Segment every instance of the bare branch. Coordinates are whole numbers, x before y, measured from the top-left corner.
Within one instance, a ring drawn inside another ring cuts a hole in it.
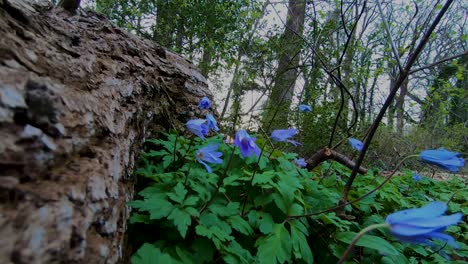
[[[410,71],[409,74],[412,74],[419,71],[434,67],[438,65],[447,61],[455,59],[459,57],[467,56],[468,55],[468,51],[464,51],[464,52],[451,56],[441,59],[435,62],[430,64]]]
[[[323,148],[315,153],[310,158],[306,160],[307,165],[306,168],[310,171],[312,170],[320,164],[325,161],[331,159],[336,161],[351,169],[353,169],[355,165],[354,161],[353,161],[346,156],[332,149],[328,148]],[[359,167],[357,172],[363,175],[367,174],[367,169],[363,167]]]
[[[407,93],[408,97],[419,104],[423,105],[424,103],[424,101],[419,98],[415,95],[409,92]]]
[[[380,2],[380,0],[376,0],[377,5],[379,12],[380,15],[384,25],[385,30],[389,39],[390,44],[394,55],[394,59],[396,60],[400,72],[403,71],[403,68],[399,58],[399,54],[397,50],[391,35],[389,26],[383,14],[382,8]]]

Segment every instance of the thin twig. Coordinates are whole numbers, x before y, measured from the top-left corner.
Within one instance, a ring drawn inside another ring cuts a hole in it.
[[[380,2],[380,0],[376,0],[377,5],[379,12],[380,15],[384,25],[385,30],[391,46],[392,50],[393,53],[399,69],[401,73],[403,70],[403,68],[399,58],[399,54],[394,43],[393,39],[391,35],[390,29],[386,19],[385,19]]]
[[[459,57],[467,56],[468,54],[468,50],[461,53],[441,59],[428,65],[424,66],[421,67],[410,71],[409,74],[412,74],[419,71],[434,67],[438,65],[447,61],[455,59]]]

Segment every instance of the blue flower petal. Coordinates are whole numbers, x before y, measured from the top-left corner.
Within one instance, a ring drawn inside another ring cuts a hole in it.
[[[299,105],[299,111],[302,112],[311,112],[312,110],[311,106],[303,104]]]
[[[219,164],[223,164],[223,160],[219,158],[223,155],[222,152],[216,151],[218,149],[219,145],[220,144],[216,144],[210,143],[208,146],[198,149],[196,156],[197,161],[205,166],[206,170],[211,174],[212,170],[210,166],[203,161],[205,161],[210,163]]]
[[[438,232],[434,232],[430,234],[431,238],[436,239],[438,239],[446,242],[451,246],[454,248],[460,248],[458,244],[457,244],[455,240],[452,236],[442,233]]]
[[[363,142],[360,141],[360,140],[353,138],[349,138],[348,141],[355,150],[362,151],[363,146]]]
[[[412,177],[413,180],[417,182],[421,180],[423,177],[417,173],[414,173]]]
[[[409,225],[417,226],[423,228],[434,228],[443,226],[447,226],[454,225],[461,221],[461,220],[463,216],[461,213],[458,213],[450,215],[436,217],[434,218],[427,218],[413,219]]]
[[[186,123],[187,129],[199,137],[203,139],[204,139],[207,134],[208,136],[208,127],[206,123],[206,120],[200,119],[196,119],[194,120],[190,120]]]
[[[259,156],[261,151],[255,142],[257,138],[251,138],[245,130],[238,130],[236,134],[234,142],[234,146],[236,146],[240,148],[240,150],[242,157],[250,157],[253,153]]]
[[[445,241],[455,248],[458,247],[453,237],[443,233],[448,227],[456,224],[462,220],[463,215],[460,213],[449,215],[443,215],[447,209],[447,204],[440,202],[433,202],[421,208],[409,209],[394,213],[387,216],[386,221],[390,226],[390,230],[393,235],[403,241],[414,243],[419,243],[427,245],[432,245],[431,240],[437,239]]]
[[[391,230],[392,234],[404,236],[417,236],[425,234],[439,230],[439,227],[435,228],[423,228],[416,226],[412,225],[400,224],[394,224],[396,225],[391,225]]]
[[[298,166],[303,168],[307,166],[307,163],[306,163],[304,158],[300,158],[302,159],[295,159],[294,161],[297,166],[298,164]]]
[[[201,160],[198,161],[198,162],[204,165],[208,173],[212,173],[212,170],[210,166],[203,161]]]
[[[431,218],[440,216],[445,213],[447,209],[447,205],[442,202],[433,202],[421,208],[408,209],[393,213],[387,216],[386,221],[387,223],[392,224],[405,221],[409,219],[422,218]]]
[[[211,105],[210,101],[206,96],[204,97],[203,97],[199,103],[199,109],[209,109]]]
[[[290,140],[289,138],[294,136],[298,133],[297,129],[293,128],[289,129],[282,129],[274,130],[271,135],[272,139],[276,141],[284,142],[288,142],[293,144],[295,146],[300,145],[300,143],[296,141]]]
[[[437,150],[425,150],[420,153],[420,159],[424,162],[435,165],[443,169],[447,170],[451,172],[456,172],[465,165],[465,160],[462,158],[460,153],[454,152],[449,151],[445,149],[439,149]]]
[[[219,130],[219,126],[218,128],[217,122],[213,115],[212,114],[208,114],[207,113],[206,118],[208,124],[208,128],[214,130],[212,131],[218,132]]]

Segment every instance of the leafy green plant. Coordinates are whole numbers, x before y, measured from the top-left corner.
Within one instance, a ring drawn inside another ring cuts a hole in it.
[[[416,183],[412,178],[412,172],[408,171],[402,176],[395,177],[375,193],[351,205],[346,206],[343,212],[331,211],[313,214],[334,206],[339,200],[350,170],[336,163],[324,163],[312,172],[297,166],[293,161],[298,155],[272,149],[266,145],[260,156],[244,157],[238,147],[224,143],[221,134],[202,141],[198,138],[189,140],[172,132],[166,135],[166,139],[148,140],[136,174],[140,190],[135,200],[129,203],[133,210],[130,220],[130,244],[138,249],[132,257],[132,263],[211,263],[215,262],[236,263],[334,263],[339,259],[355,235],[366,226],[384,222],[385,216],[399,209],[421,206],[432,200],[449,201],[449,210],[466,214],[468,210],[466,198],[468,193],[463,179],[455,178],[442,182],[425,177]],[[399,242],[384,230],[374,230],[359,241],[357,250],[353,251],[353,259],[361,263],[438,263],[442,258],[439,253],[442,249],[450,255],[455,262],[466,260],[468,224],[464,223],[449,228],[448,233],[456,238],[461,248],[457,251],[438,243],[439,248],[431,248]],[[208,173],[204,166],[197,161],[197,150],[211,144],[219,145],[218,151],[222,152],[223,164],[210,164],[213,173]],[[366,175],[357,177],[350,198],[360,197],[385,180],[372,171]],[[256,142],[261,146],[267,141],[259,137]]]

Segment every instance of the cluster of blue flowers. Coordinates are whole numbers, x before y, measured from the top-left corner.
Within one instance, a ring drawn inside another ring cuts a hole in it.
[[[189,120],[186,124],[187,129],[204,140],[211,130],[218,133],[219,129],[216,120],[212,114],[208,113],[204,119],[197,119]],[[249,157],[253,154],[259,157],[261,151],[255,142],[256,138],[250,136],[246,130],[238,130],[236,133],[233,145],[239,147],[242,158]],[[205,162],[216,164],[222,164],[223,160],[221,158],[222,152],[217,151],[219,145],[211,145],[199,149],[196,154],[196,158],[199,163],[205,166],[206,169],[210,174],[212,171],[211,167]],[[274,141],[281,142],[288,142],[296,146],[301,145],[301,143],[290,139],[298,133],[297,129],[293,128],[288,129],[279,129],[272,132],[271,136]],[[210,101],[207,97],[203,97],[199,104],[199,109],[210,109],[211,105]],[[295,162],[299,167],[307,167],[307,162],[303,159],[296,159]],[[310,106],[304,105],[299,106],[300,111],[310,112],[311,110]]]
[[[447,209],[447,204],[440,202],[433,202],[421,208],[403,210],[387,216],[386,221],[393,235],[403,241],[428,245],[432,245],[431,240],[436,239],[441,240],[446,242],[454,248],[458,247],[453,237],[443,233],[449,226],[454,225],[461,221],[463,215],[459,213],[445,216],[444,214]],[[459,153],[453,152],[443,149],[436,150],[426,150],[420,153],[419,157],[422,162],[428,163],[434,165],[451,172],[457,172],[460,168],[464,166],[465,162]],[[242,157],[249,157],[252,155],[260,156],[261,152],[260,148],[257,146],[255,137],[251,137],[246,130],[239,130],[236,133],[233,145],[239,148]],[[207,146],[199,148],[196,153],[196,160],[205,167],[209,174],[213,171],[208,164],[222,164],[222,152],[218,151],[219,144],[212,143]],[[216,120],[213,115],[208,113],[205,119],[197,119],[191,120],[186,123],[187,129],[204,140],[211,130],[218,133],[219,129]],[[272,132],[271,137],[274,141],[281,142],[287,142],[297,146],[302,144],[296,141],[290,139],[299,132],[294,128],[288,129],[279,129]],[[348,141],[352,147],[358,151],[362,151],[363,146],[363,142],[351,137]],[[199,109],[210,109],[210,102],[207,97],[203,97],[199,104]],[[295,164],[300,167],[306,167],[307,163],[303,158],[294,160]],[[307,105],[299,105],[299,111],[304,112],[309,112],[313,109]],[[416,173],[412,176],[415,181],[420,181],[423,177]]]

